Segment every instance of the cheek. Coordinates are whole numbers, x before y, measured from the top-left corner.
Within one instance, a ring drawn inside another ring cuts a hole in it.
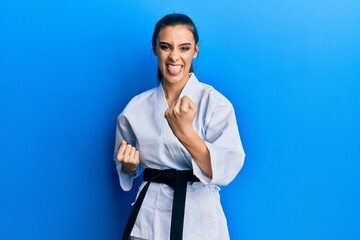
[[[193,58],[193,56],[189,54],[188,57],[187,55],[185,59],[184,57],[184,61],[185,61],[187,65],[191,65]]]
[[[160,54],[159,52],[157,56],[159,64],[164,63],[166,61],[167,57],[167,55],[163,53],[160,52]]]

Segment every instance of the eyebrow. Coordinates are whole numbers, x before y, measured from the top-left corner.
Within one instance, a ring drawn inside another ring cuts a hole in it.
[[[183,43],[178,46],[189,45],[193,45],[190,43]]]
[[[191,43],[187,42],[188,43],[183,43],[178,46],[191,45],[193,45]],[[161,42],[158,43],[161,44],[172,45],[169,43],[165,42],[161,41]]]

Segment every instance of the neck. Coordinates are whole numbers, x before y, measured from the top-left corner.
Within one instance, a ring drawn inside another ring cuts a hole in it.
[[[170,106],[172,105],[174,101],[178,99],[182,91],[188,80],[184,82],[176,83],[178,84],[170,83],[164,79],[162,82],[162,84],[165,96],[168,106]]]

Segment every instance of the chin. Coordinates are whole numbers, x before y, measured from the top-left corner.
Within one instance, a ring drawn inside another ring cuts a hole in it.
[[[168,83],[177,85],[178,84],[183,85],[185,84],[187,79],[186,80],[183,78],[167,78],[166,80]]]
[[[166,76],[166,80],[171,83],[175,83],[180,82],[184,79],[184,75],[182,74],[183,75],[179,75],[175,76],[173,75],[168,75]]]

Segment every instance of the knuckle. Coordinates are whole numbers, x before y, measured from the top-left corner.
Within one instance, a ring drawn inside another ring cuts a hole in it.
[[[122,161],[123,159],[123,154],[119,153],[118,153],[116,157],[116,158],[118,161]]]

